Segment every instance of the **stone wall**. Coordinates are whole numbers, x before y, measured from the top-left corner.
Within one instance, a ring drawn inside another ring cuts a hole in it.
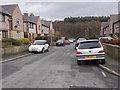
[[[0,47],[1,49],[2,47],[2,56],[6,56],[20,53],[24,52],[28,50],[29,45],[24,45],[16,46],[10,45],[8,46],[4,46]]]
[[[104,43],[104,45],[103,43],[104,47],[106,54],[107,54],[112,57],[120,61],[120,46],[115,45],[107,44]]]

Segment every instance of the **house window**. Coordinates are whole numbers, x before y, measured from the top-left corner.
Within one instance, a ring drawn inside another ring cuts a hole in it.
[[[32,28],[34,28],[34,24],[31,23],[30,26],[30,28],[34,29]]]
[[[20,24],[20,20],[18,18],[16,21],[17,26],[18,25]]]
[[[44,30],[42,30],[41,33],[44,33]]]
[[[28,32],[24,32],[24,37],[27,38],[28,38]]]
[[[40,29],[40,24],[39,26],[39,31]]]
[[[5,22],[5,15],[1,14],[0,14],[0,20],[1,22]]]
[[[18,30],[16,33],[16,38],[20,38],[20,32]]]
[[[2,38],[8,38],[8,31],[2,31]]]

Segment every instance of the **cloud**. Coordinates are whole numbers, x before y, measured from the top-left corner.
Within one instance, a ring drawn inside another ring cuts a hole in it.
[[[36,15],[41,16],[41,18],[51,19],[54,20],[58,19],[62,20],[66,17],[75,16],[109,16],[111,14],[118,13],[118,3],[116,2],[21,2],[23,3],[19,3],[20,9],[23,11],[21,12],[26,12],[26,11],[30,13],[31,12],[35,14]]]

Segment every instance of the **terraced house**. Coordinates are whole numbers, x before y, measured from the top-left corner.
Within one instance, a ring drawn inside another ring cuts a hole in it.
[[[29,38],[30,41],[33,41],[35,38],[36,37],[41,35],[41,24],[40,17],[39,16],[35,16],[31,14],[32,15],[28,16],[28,13],[24,13],[23,17],[24,23],[24,34],[25,38]]]
[[[120,14],[113,14],[115,15],[110,15],[110,20],[109,18],[108,22],[102,22],[101,27],[100,36],[108,36],[109,38],[109,36],[114,38],[115,39],[120,39]]]
[[[55,30],[54,32],[52,21],[41,20],[42,22],[42,27],[41,36],[54,36]]]
[[[1,24],[0,29],[0,39],[5,38],[13,38],[17,39],[22,38],[24,37],[23,26],[23,17],[19,7],[17,4],[12,4],[14,5],[0,5],[0,26]]]

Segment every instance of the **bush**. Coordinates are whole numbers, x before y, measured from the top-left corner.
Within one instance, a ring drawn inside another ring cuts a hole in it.
[[[1,40],[3,41],[1,42],[12,42],[12,45],[17,45],[17,46],[21,45],[20,41],[16,39],[10,38],[6,38]]]
[[[21,38],[19,41],[23,44],[30,44],[30,42],[28,38]]]
[[[49,40],[49,36],[38,36],[34,38],[36,39],[34,40]]]

